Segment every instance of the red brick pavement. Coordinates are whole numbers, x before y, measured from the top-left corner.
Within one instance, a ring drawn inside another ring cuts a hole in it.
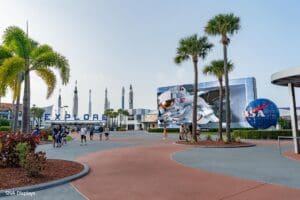
[[[169,200],[193,199],[197,200],[201,199],[269,199],[273,200],[282,199],[300,200],[300,190],[290,188],[276,185],[242,179],[209,172],[184,166],[171,159],[172,153],[189,148],[183,145],[169,144],[165,144],[146,146],[130,147],[92,153],[80,158],[79,160],[88,164],[91,168],[91,172],[87,176],[72,183],[76,188],[90,199],[119,199],[142,200],[160,200],[171,199]]]

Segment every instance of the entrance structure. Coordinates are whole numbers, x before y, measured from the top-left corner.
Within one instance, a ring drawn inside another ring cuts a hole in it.
[[[290,99],[290,108],[291,120],[293,137],[294,145],[294,152],[299,155],[300,146],[299,148],[298,133],[298,123],[296,109],[295,91],[294,87],[300,87],[300,67],[296,67],[298,68],[292,68],[275,73],[271,76],[271,83],[277,85],[283,86],[287,86],[288,88]]]

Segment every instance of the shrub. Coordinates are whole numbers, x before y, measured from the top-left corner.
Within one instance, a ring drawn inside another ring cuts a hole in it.
[[[278,123],[282,129],[291,129],[291,122],[281,117],[280,117],[278,121]]]
[[[9,126],[0,126],[0,131],[3,132],[7,132],[11,131],[11,127]]]
[[[163,133],[163,130],[165,129],[161,128],[149,128],[147,131],[151,133]],[[167,133],[179,133],[179,128],[167,128]]]
[[[208,135],[207,133],[206,140],[212,141],[212,137],[209,133]]]
[[[29,151],[34,152],[38,143],[39,143],[39,138],[36,136],[29,134],[5,134],[1,133],[0,136],[1,149],[0,154],[0,167],[19,167],[19,156],[16,147],[18,143],[22,143],[26,142],[27,143],[29,147]]]
[[[291,130],[237,130],[233,131],[233,137],[239,137],[245,139],[278,139],[278,136],[292,136],[292,134]]]
[[[37,177],[40,175],[41,171],[45,169],[46,163],[46,156],[45,152],[39,152],[37,153],[31,152],[27,154],[26,159],[24,165],[24,169],[25,169],[28,176],[33,177]]]
[[[40,140],[45,141],[47,141],[49,137],[50,135],[51,137],[51,131],[46,129],[45,130],[41,130],[39,136]]]
[[[19,161],[19,165],[22,167],[24,167],[25,162],[27,154],[29,153],[29,145],[25,142],[23,142],[25,143],[21,142],[17,144],[16,148],[17,154],[18,152]]]
[[[67,136],[67,141],[72,141],[73,140],[72,136],[68,135]]]
[[[10,121],[9,120],[4,118],[0,118],[0,127],[3,126],[10,126]]]
[[[223,136],[223,139],[224,143],[228,143],[229,142],[227,136]]]

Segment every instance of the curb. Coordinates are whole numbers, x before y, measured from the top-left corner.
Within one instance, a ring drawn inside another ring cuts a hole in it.
[[[247,145],[230,146],[197,146],[195,147],[204,148],[242,148],[253,147],[257,145],[255,144],[249,144]]]
[[[255,144],[247,144],[243,145],[231,146],[207,146],[195,145],[181,144],[176,142],[172,143],[178,145],[183,145],[192,147],[197,148],[242,148],[253,147],[257,145]]]
[[[14,188],[8,189],[0,190],[0,197],[11,196],[19,195],[17,194],[20,193],[24,193],[37,191],[49,188],[54,187],[73,181],[82,177],[88,174],[90,170],[90,167],[84,163],[76,162],[82,164],[84,167],[84,169],[80,172],[76,174],[60,179],[39,184],[28,186]],[[77,161],[72,161],[75,162]]]

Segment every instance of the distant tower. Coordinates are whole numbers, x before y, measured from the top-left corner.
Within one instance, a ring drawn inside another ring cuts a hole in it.
[[[89,107],[88,111],[90,118],[92,114],[92,108],[91,95],[91,88],[89,91]]]
[[[73,117],[76,118],[77,118],[78,114],[78,94],[77,85],[77,81],[76,79],[74,92],[73,103]]]
[[[122,103],[121,101],[121,107],[123,111],[125,107],[125,89],[126,88],[122,87],[122,101],[121,99]]]
[[[58,102],[58,110],[57,108],[58,113],[56,114],[61,114],[61,109],[62,105],[61,100],[61,89],[59,89],[59,93]]]
[[[131,83],[130,85],[129,98],[129,109],[133,109],[133,91]]]
[[[109,104],[107,94],[107,87],[105,90],[105,98],[104,109],[104,113],[105,111],[105,110],[109,109]]]

